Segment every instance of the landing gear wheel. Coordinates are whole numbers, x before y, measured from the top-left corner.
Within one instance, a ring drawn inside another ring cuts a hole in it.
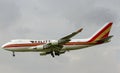
[[[51,52],[51,56],[54,58],[55,57],[53,52]]]
[[[59,53],[55,53],[56,57],[57,56],[61,55]]]

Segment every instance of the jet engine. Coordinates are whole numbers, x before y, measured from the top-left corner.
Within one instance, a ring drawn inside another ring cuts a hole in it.
[[[50,43],[53,45],[60,45],[68,42],[69,41],[71,40],[69,39],[61,39],[59,40],[52,40]]]

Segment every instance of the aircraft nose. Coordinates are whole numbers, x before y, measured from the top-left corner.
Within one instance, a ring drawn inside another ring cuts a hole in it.
[[[4,44],[0,47],[3,49],[8,45],[6,44]]]
[[[4,49],[5,47],[5,45],[2,45],[1,48]]]

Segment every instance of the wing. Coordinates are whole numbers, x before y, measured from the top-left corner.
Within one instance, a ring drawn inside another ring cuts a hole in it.
[[[82,28],[66,36],[61,38],[58,40],[59,44],[63,45],[64,44],[70,41],[72,37],[73,37],[79,33],[84,29]]]
[[[68,35],[60,39],[60,40],[63,39],[70,39],[71,38],[83,30],[83,28],[80,29],[76,31],[71,34]]]
[[[51,54],[53,58],[54,56],[54,55],[58,55],[59,56],[61,54],[65,53],[64,49],[63,51],[62,49],[64,44],[70,41],[72,37],[73,37],[79,33],[84,29],[82,28],[78,30],[64,37],[63,37],[56,41],[52,41],[48,43],[43,45],[43,49],[46,50],[42,52],[44,53],[40,53],[40,55],[44,55]],[[39,49],[41,46],[35,46]],[[45,51],[48,50],[50,51]],[[54,54],[54,53],[55,53],[56,54]]]
[[[60,49],[62,45],[70,41],[72,37],[73,37],[79,33],[84,29],[82,28],[74,32],[73,33],[61,38],[57,41],[49,42],[51,43],[44,44],[45,48],[48,48],[53,46],[54,47],[55,46],[59,47],[60,46]],[[59,46],[58,46],[58,45],[59,45]]]

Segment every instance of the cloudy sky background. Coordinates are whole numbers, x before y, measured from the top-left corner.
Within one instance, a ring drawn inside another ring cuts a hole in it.
[[[1,45],[7,42],[12,39],[58,39],[82,27],[84,28],[83,32],[73,38],[87,38],[89,37],[96,31],[106,23],[110,21],[114,22],[111,33],[111,34],[115,36],[112,38],[112,42],[105,44],[80,50],[76,51],[72,51],[64,54],[59,57],[52,58],[50,55],[46,56],[39,56],[39,53],[16,53],[16,57],[14,58],[12,57],[12,53],[1,49],[0,52],[0,73],[53,73],[74,73],[72,72],[81,73],[120,73],[120,50],[119,46],[120,42],[119,43],[120,29],[120,21],[119,23],[120,17],[120,1],[118,0],[0,0],[0,43]]]

